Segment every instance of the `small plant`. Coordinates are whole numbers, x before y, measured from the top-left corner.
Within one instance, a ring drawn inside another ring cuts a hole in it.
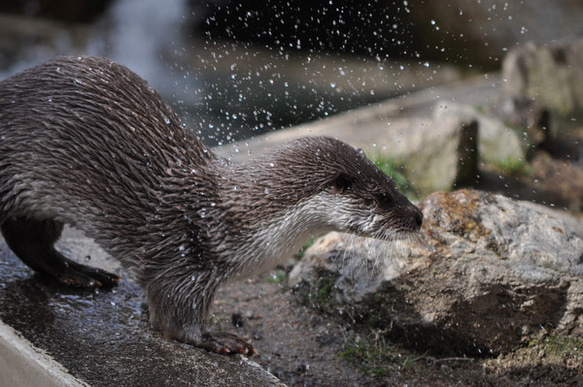
[[[571,356],[576,356],[581,360],[583,357],[583,340],[579,338],[566,336],[554,335],[549,335],[542,340],[541,344],[547,354],[551,356],[563,357],[565,354],[569,354]]]
[[[387,375],[389,371],[396,369],[405,370],[411,369],[416,362],[425,358],[427,353],[421,355],[413,354],[403,357],[398,353],[396,349],[388,345],[384,338],[384,331],[378,331],[375,333],[371,334],[369,338],[363,339],[350,338],[346,341],[344,350],[340,354],[341,357],[357,365],[363,372],[381,377]]]
[[[395,359],[393,354],[388,349],[383,339],[381,345],[375,345],[373,341],[368,339],[362,339],[358,340],[350,337],[345,344],[345,349],[340,354],[341,357],[357,365],[363,372],[377,376],[384,376],[389,372],[388,364],[394,363]]]
[[[266,282],[270,283],[274,283],[281,284],[286,282],[288,277],[288,272],[284,269],[276,268],[276,269],[269,273],[266,278]]]
[[[415,363],[420,360],[424,359],[427,355],[427,351],[421,355],[415,356],[407,356],[401,366],[401,369],[404,370],[410,369],[413,365]]]
[[[416,196],[416,193],[413,187],[411,187],[404,171],[405,168],[403,164],[392,158],[378,155],[380,156],[371,157],[375,165],[380,168],[383,172],[393,179],[399,190],[408,197],[412,198]]]
[[[533,171],[531,166],[524,159],[506,158],[506,159],[499,161],[495,166],[502,172],[511,176],[526,176],[531,175]]]
[[[294,254],[294,258],[299,259],[303,258],[305,251],[315,243],[316,237],[313,237],[301,247],[299,251]]]
[[[330,303],[329,299],[336,282],[337,277],[323,274],[321,274],[318,279],[314,283],[314,289],[310,293],[310,298],[314,304],[321,308],[325,305],[327,305]]]

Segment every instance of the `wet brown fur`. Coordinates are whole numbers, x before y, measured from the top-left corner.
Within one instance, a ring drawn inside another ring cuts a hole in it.
[[[10,247],[31,267],[72,285],[93,286],[113,284],[117,279],[108,273],[63,262],[64,258],[52,248],[65,222],[81,229],[135,274],[148,298],[152,321],[168,336],[220,353],[254,352],[250,345],[232,335],[209,332],[204,325],[216,288],[236,278],[269,268],[312,233],[338,230],[386,239],[419,230],[422,217],[418,209],[397,192],[391,180],[359,152],[339,141],[324,137],[306,137],[288,143],[270,153],[240,165],[231,165],[218,157],[183,125],[175,113],[146,82],[126,68],[103,58],[87,57],[62,57],[37,66],[0,82],[0,225]]]

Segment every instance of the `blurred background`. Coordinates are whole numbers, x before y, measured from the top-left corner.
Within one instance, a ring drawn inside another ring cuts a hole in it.
[[[526,1],[474,0],[343,1],[331,0],[164,0],[1,0],[0,5],[0,79],[57,55],[98,55],[108,57],[129,67],[150,82],[173,106],[192,129],[209,144],[221,144],[328,116],[393,97],[405,98],[414,91],[474,75],[498,70],[507,51],[530,41],[542,43],[583,35],[583,0],[532,0]]]

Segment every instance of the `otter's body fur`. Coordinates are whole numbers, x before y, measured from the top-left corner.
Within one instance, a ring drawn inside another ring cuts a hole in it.
[[[186,128],[172,110],[147,83],[126,68],[103,58],[87,57],[62,57],[32,68],[0,82],[0,225],[8,245],[30,267],[72,286],[113,286],[118,279],[115,275],[78,264],[65,258],[53,248],[65,222],[81,229],[133,273],[144,290],[149,303],[151,319],[168,337],[221,353],[253,352],[252,346],[232,335],[210,332],[205,328],[205,320],[216,289],[227,282],[270,268],[295,251],[312,235],[332,230],[337,230],[386,239],[419,230],[422,217],[418,209],[397,192],[392,182],[359,152],[339,141],[324,137],[307,137],[289,143],[272,152],[241,165],[231,165],[218,157]]]

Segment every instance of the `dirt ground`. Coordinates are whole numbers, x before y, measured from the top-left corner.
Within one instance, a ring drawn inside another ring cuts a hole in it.
[[[314,306],[300,304],[293,290],[286,286],[285,273],[293,263],[288,266],[252,280],[233,284],[221,290],[217,296],[214,308],[214,325],[220,329],[235,332],[250,339],[259,353],[253,359],[290,386],[568,386],[583,385],[583,338],[559,337],[543,332],[518,350],[494,358],[444,357],[413,351],[385,341],[381,332],[372,332],[363,327],[355,328],[338,318],[320,313]],[[555,140],[544,149],[534,152],[528,163],[520,168],[506,171],[504,175],[494,168],[484,168],[476,184],[477,188],[501,193],[511,197],[535,201],[572,214],[582,219],[583,204],[583,129],[575,131],[567,137]]]

